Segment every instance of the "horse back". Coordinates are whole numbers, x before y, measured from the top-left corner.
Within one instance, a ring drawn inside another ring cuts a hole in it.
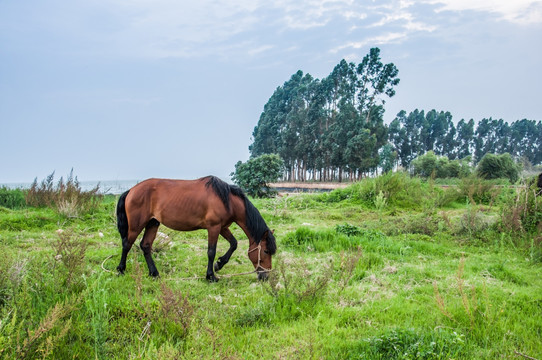
[[[196,180],[185,180],[157,179],[153,178],[144,181],[136,185],[131,189],[126,198],[126,210],[129,223],[135,227],[142,229],[151,219],[155,219],[166,226],[175,230],[186,231],[207,228],[229,221],[230,215],[219,197],[205,185],[205,178]]]

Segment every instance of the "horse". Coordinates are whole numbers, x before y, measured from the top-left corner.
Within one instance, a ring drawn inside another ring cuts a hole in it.
[[[121,195],[117,204],[117,225],[122,241],[122,256],[116,271],[124,275],[127,255],[139,234],[144,230],[144,234],[140,243],[148,268],[150,277],[158,277],[159,273],[151,256],[152,245],[160,225],[179,231],[191,231],[206,228],[208,235],[207,263],[206,279],[211,282],[219,281],[214,272],[218,272],[226,264],[237,247],[237,240],[228,228],[235,221],[247,236],[249,240],[248,256],[258,274],[258,280],[265,280],[272,267],[271,257],[276,251],[276,241],[272,231],[268,227],[260,213],[239,187],[227,183],[214,176],[208,176],[195,180],[149,179],[139,183]],[[229,250],[214,263],[219,234],[229,242]]]

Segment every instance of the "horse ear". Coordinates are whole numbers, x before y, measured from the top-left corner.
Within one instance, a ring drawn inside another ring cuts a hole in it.
[[[274,228],[272,231],[271,229],[271,233],[274,234],[275,230]]]

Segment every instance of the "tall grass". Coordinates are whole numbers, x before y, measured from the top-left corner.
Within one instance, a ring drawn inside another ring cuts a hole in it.
[[[82,214],[96,210],[101,201],[103,196],[100,192],[100,186],[99,184],[93,189],[86,191],[82,190],[76,176],[74,177],[72,169],[65,182],[62,176],[55,186],[54,181],[54,171],[38,184],[37,177],[26,194],[26,203],[31,206],[38,207],[49,207],[68,217],[76,217]]]

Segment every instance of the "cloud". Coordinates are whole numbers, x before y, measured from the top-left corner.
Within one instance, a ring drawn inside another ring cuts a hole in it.
[[[361,41],[355,42],[349,42],[345,44],[330,50],[331,53],[337,53],[343,50],[348,49],[359,49],[368,46],[382,45],[392,43],[397,43],[402,41],[407,38],[407,33],[392,33],[394,32],[381,35],[370,37]]]
[[[542,0],[425,0],[426,3],[440,6],[439,11],[465,11],[469,10],[486,12],[496,14],[499,19],[524,25],[542,23]]]
[[[106,0],[66,4],[59,0],[52,0],[54,5],[42,5],[25,24],[12,23],[21,28],[35,27],[37,35],[41,30],[52,31],[70,45],[62,47],[68,51],[78,51],[86,56],[145,58],[193,58],[214,57],[239,61],[251,58],[276,56],[282,49],[294,46],[305,55],[326,52],[336,53],[343,50],[393,43],[400,43],[424,33],[432,33],[441,28],[446,18],[446,12],[480,11],[495,15],[499,19],[516,23],[527,24],[542,22],[542,0],[382,0],[370,2],[363,2],[352,0],[301,0],[293,2],[289,0],[201,0],[192,2],[173,0],[121,0],[113,3]],[[10,27],[5,33],[14,33]]]

